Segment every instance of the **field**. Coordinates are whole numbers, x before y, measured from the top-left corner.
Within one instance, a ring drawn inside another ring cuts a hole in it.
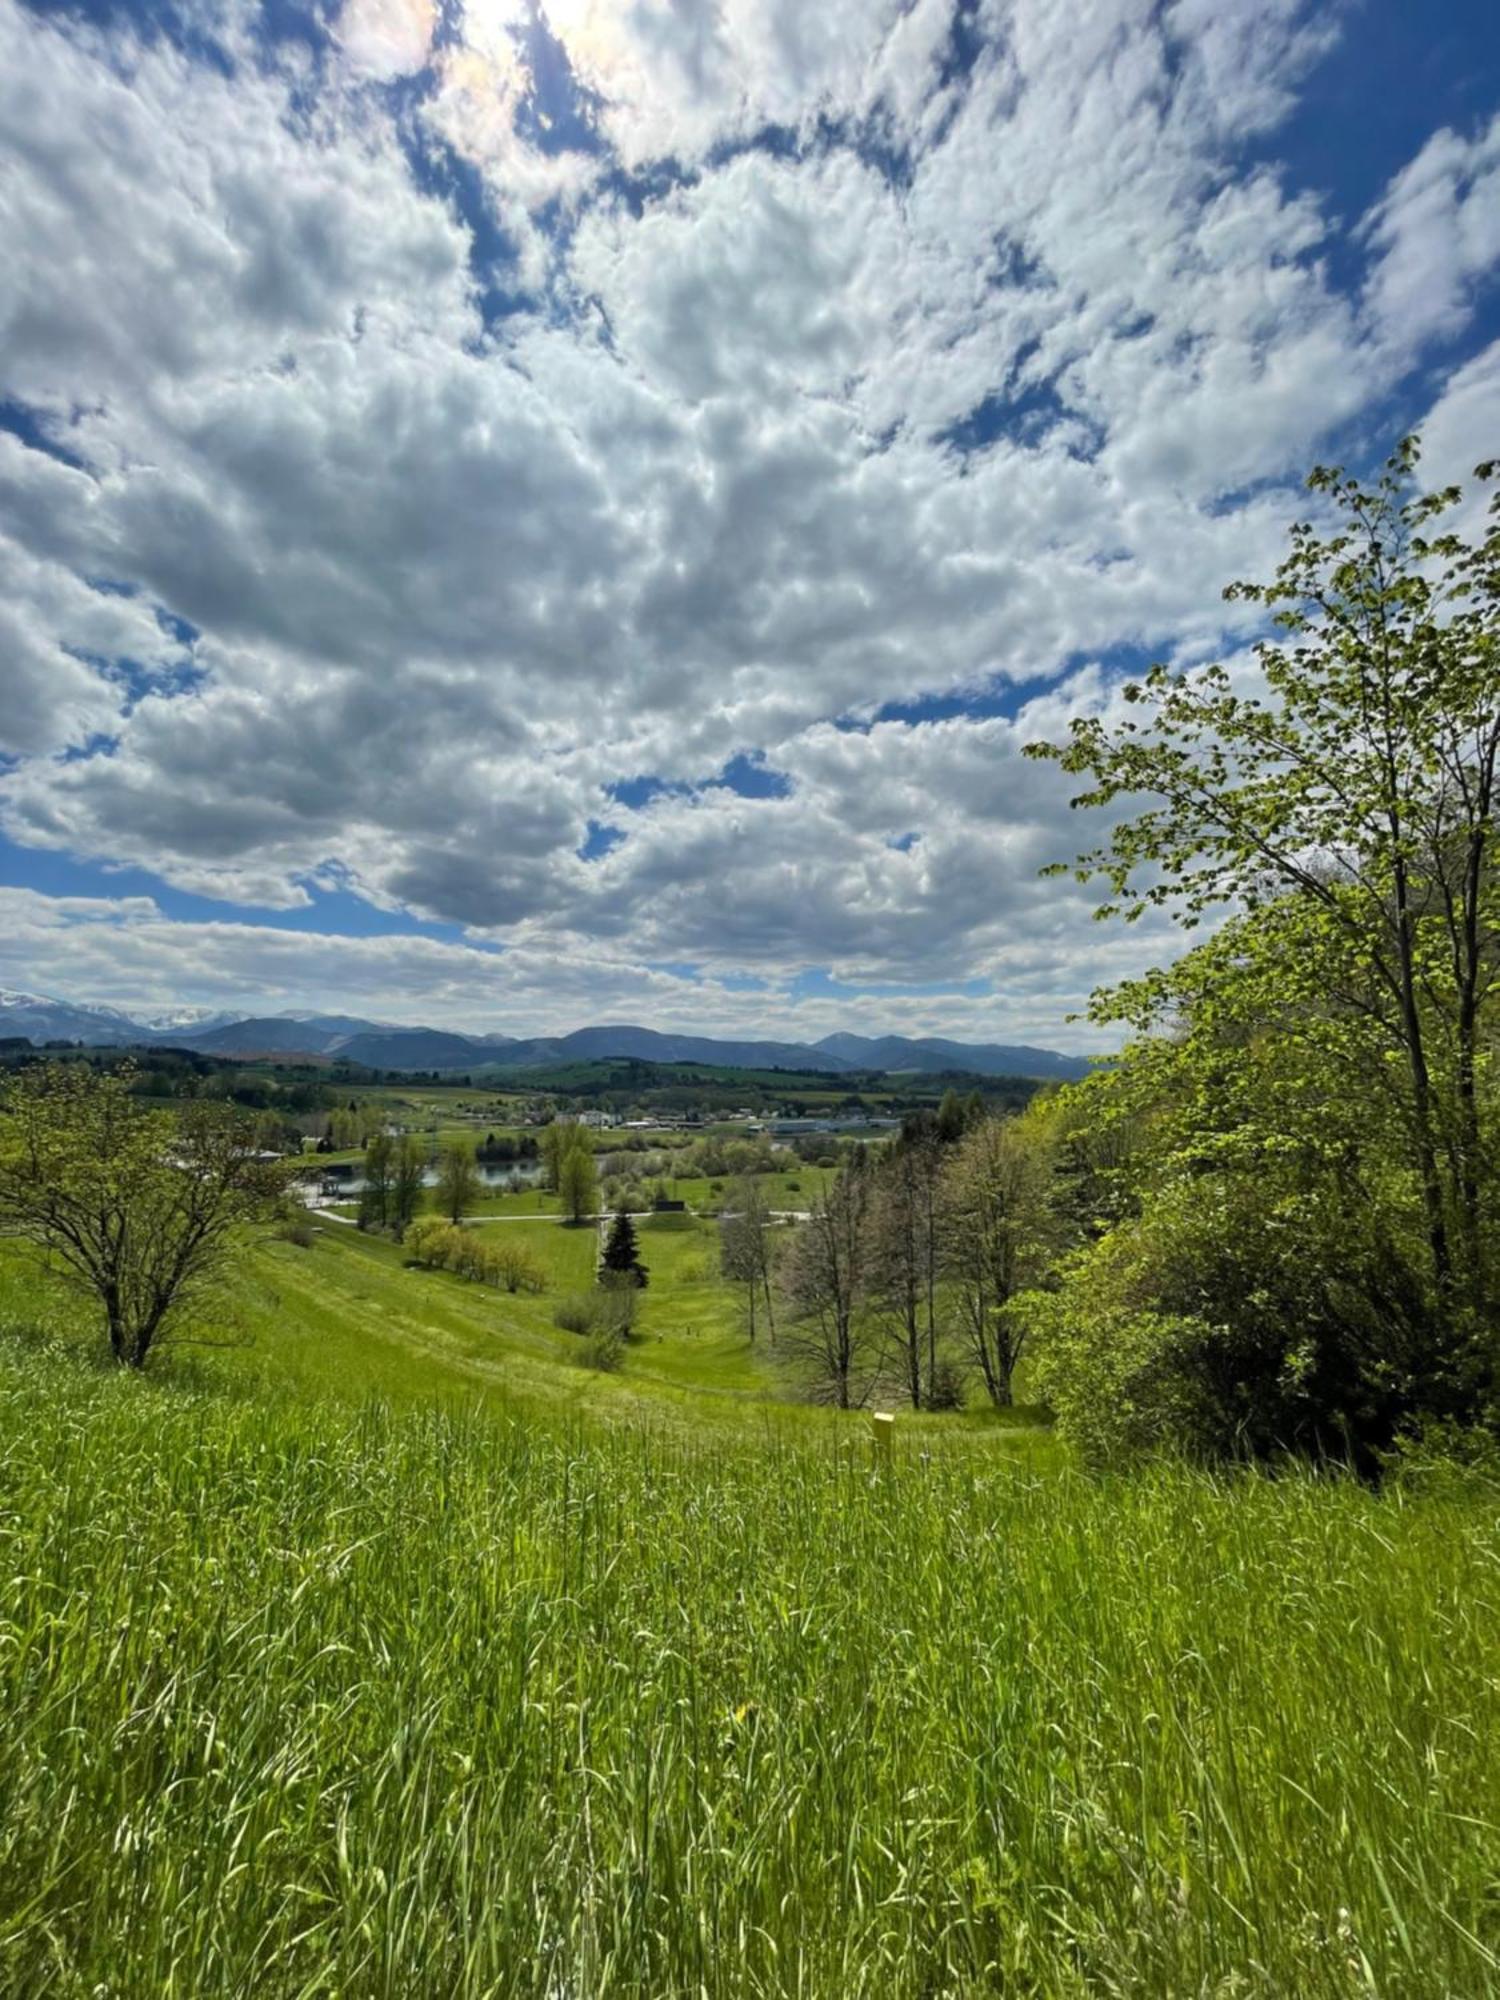
[[[876,1476],[848,1432],[702,1443],[633,1425],[589,1427],[442,1409],[394,1411],[274,1391],[109,1379],[65,1352],[10,1338],[0,1352],[0,1771],[0,1991],[65,1996],[819,1996],[975,1994],[1473,1995],[1496,1990],[1499,1764],[1493,1684],[1500,1635],[1494,1493],[1449,1480],[1387,1497],[1305,1477],[1222,1482],[1171,1470],[1123,1487],[1032,1471],[979,1436]]]
[[[710,1225],[642,1231],[653,1279],[622,1371],[592,1374],[550,1316],[560,1290],[591,1277],[595,1234],[544,1220],[512,1223],[550,1264],[553,1291],[528,1299],[405,1267],[397,1247],[325,1222],[309,1247],[273,1239],[248,1252],[218,1325],[231,1346],[180,1350],[158,1380],[103,1372],[71,1302],[26,1248],[0,1243],[0,1992],[75,2000],[463,1996],[928,2000],[947,1995],[1471,1996],[1500,1991],[1499,1492],[1476,1474],[1434,1473],[1380,1493],[1312,1475],[1221,1479],[1170,1467],[1127,1483],[1069,1472],[1042,1427],[903,1417],[892,1466],[874,1467],[864,1422],[786,1402],[764,1345],[751,1352],[709,1262]]]

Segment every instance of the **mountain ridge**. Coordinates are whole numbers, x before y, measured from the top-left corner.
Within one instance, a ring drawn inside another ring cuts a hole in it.
[[[113,1009],[0,990],[0,1034],[20,1035],[36,1043],[73,1040],[88,1046],[170,1046],[226,1057],[337,1057],[366,1067],[385,1069],[515,1072],[573,1061],[628,1059],[662,1063],[698,1062],[730,1068],[813,1070],[828,1073],[942,1071],[1064,1080],[1087,1074],[1089,1060],[1027,1045],[962,1043],[941,1037],[865,1036],[836,1032],[810,1044],[770,1038],[714,1037],[655,1030],[630,1023],[593,1024],[559,1035],[520,1037],[395,1024],[347,1014],[292,1013],[235,1015],[231,1010],[164,1009],[144,1020]]]

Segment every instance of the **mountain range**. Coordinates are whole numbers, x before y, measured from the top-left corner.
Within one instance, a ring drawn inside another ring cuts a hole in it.
[[[589,1026],[564,1035],[526,1038],[397,1025],[341,1014],[291,1013],[260,1015],[182,1008],[142,1018],[113,1009],[0,990],[0,1037],[23,1037],[33,1042],[71,1041],[93,1046],[169,1045],[225,1057],[335,1057],[375,1069],[522,1071],[564,1063],[608,1059],[635,1059],[658,1063],[697,1063],[739,1068],[889,1073],[959,1071],[971,1074],[1061,1079],[1080,1077],[1090,1068],[1086,1059],[1023,1045],[962,1043],[941,1038],[870,1037],[838,1032],[810,1044],[774,1040],[726,1039],[660,1032],[628,1024]]]

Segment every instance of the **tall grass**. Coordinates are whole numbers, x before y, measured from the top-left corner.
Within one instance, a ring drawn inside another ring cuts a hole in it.
[[[0,1990],[12,1995],[209,2000],[209,1996],[639,1996],[1240,1995],[1476,1995],[1500,1990],[1499,1539],[1495,1491],[1458,1478],[1384,1495],[1302,1477],[1217,1481],[1175,1470],[1120,1485],[1033,1474],[975,1446],[876,1476],[857,1450],[756,1439],[709,1455],[624,1430],[585,1438],[446,1413],[360,1413],[105,1379],[47,1352],[0,1355]]]

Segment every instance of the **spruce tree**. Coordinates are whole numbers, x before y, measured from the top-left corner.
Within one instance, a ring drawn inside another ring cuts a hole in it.
[[[648,1281],[648,1274],[640,1258],[633,1222],[628,1212],[620,1211],[614,1216],[602,1256],[600,1274],[601,1282],[631,1283],[643,1289]]]

